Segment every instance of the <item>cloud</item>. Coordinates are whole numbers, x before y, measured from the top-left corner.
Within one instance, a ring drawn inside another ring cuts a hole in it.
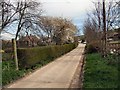
[[[5,40],[9,40],[15,37],[14,35],[7,33],[2,33],[1,35],[1,39]]]
[[[61,16],[71,18],[78,17],[85,13],[86,13],[86,11],[91,9],[92,3],[90,0],[41,0],[41,1],[43,4],[43,10],[45,10],[45,14],[47,15],[54,16]]]
[[[87,12],[91,11],[94,7],[93,3],[91,2],[94,0],[39,0],[43,3],[42,7],[44,11],[45,9],[44,15],[51,16],[55,16],[59,17],[58,16],[72,19],[72,20],[75,26],[76,25],[82,32],[84,21],[85,20],[87,16],[86,17]]]

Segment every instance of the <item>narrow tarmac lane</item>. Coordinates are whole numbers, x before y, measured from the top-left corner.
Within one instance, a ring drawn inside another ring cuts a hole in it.
[[[52,62],[41,68],[36,71],[28,76],[20,80],[19,80],[13,84],[12,84],[7,88],[69,88],[71,81],[77,68],[77,66],[78,66],[81,59],[82,54],[84,53],[84,49],[85,45],[83,44],[79,44],[77,48],[68,53],[64,55],[59,58],[58,58]]]

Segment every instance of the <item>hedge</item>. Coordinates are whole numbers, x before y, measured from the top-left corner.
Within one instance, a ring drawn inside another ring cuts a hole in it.
[[[42,64],[47,63],[53,60],[53,59],[58,57],[70,51],[76,47],[78,45],[71,43],[73,44],[58,45],[50,46],[46,46],[34,48],[23,48],[25,49],[20,48],[18,49],[18,53],[19,67],[22,68],[29,68],[33,66],[35,66],[35,64],[40,63]]]

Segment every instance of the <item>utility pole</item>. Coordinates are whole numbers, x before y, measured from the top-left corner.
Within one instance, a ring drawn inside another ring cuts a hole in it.
[[[103,0],[103,47],[104,47],[103,51],[104,53],[103,52],[105,58],[106,55],[108,53],[106,52],[107,44],[107,38],[106,25],[106,13],[105,4],[105,0]]]
[[[100,1],[98,1],[98,15],[99,27],[99,31],[100,33],[101,21],[100,18],[101,20],[100,16],[101,12],[100,14]]]
[[[101,41],[102,37],[101,26],[101,17],[100,19],[101,15],[100,2],[100,0],[98,2],[98,8],[97,12],[98,20],[98,33],[99,45],[101,55],[102,53],[102,48],[103,50],[102,43],[102,39]]]

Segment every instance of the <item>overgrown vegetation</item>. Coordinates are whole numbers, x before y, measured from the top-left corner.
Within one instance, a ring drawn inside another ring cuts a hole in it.
[[[15,64],[14,60],[6,60],[2,62],[2,83],[4,87],[5,85],[10,83],[17,79],[18,79],[24,76],[30,72],[31,72],[39,67],[40,67],[48,63],[58,57],[68,52],[73,49],[78,45],[74,44],[66,44],[64,45],[47,46],[34,48],[18,49],[19,61],[20,65],[19,66],[23,67],[18,70],[15,69]],[[20,56],[21,55],[23,56]]]
[[[15,65],[13,60],[8,60],[10,61],[3,61],[2,64],[2,84],[3,86],[11,82],[13,82],[13,80],[15,80],[25,75],[26,71],[27,70],[23,71],[25,70],[18,70],[18,72],[15,68]]]
[[[13,60],[8,60],[10,61],[3,61],[2,64],[2,85],[3,87],[8,84],[13,82],[18,79],[19,79],[32,72],[36,69],[41,67],[44,65],[38,64],[36,64],[33,68],[23,69],[16,70],[15,67],[16,69],[15,64]]]
[[[87,46],[86,44],[85,50],[86,48],[86,53],[93,53],[98,52],[97,48],[92,45],[93,44],[88,44]]]
[[[101,55],[97,53],[90,53],[92,54],[87,54],[86,56],[86,60],[84,77],[84,83],[83,88],[117,88],[119,83],[118,76],[118,61],[120,58],[119,56],[109,55],[109,56],[105,58],[101,57]]]

